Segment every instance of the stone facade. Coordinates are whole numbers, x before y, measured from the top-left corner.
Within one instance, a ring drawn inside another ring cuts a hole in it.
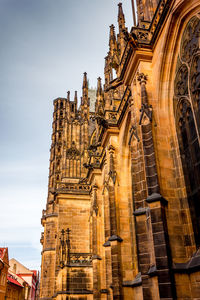
[[[95,112],[90,111],[89,104],[87,74],[83,77],[83,92],[79,109],[77,105],[77,92],[71,102],[69,91],[67,98],[57,98],[54,102],[53,129],[49,175],[49,186],[46,210],[43,211],[42,222],[44,229],[41,239],[43,245],[40,290],[40,299],[145,299],[200,299],[200,210],[198,202],[200,201],[200,24],[200,4],[198,0],[137,0],[138,24],[128,32],[121,4],[119,4],[118,15],[119,32],[116,36],[114,26],[110,25],[109,52],[105,59],[105,82],[103,87],[98,77]]]

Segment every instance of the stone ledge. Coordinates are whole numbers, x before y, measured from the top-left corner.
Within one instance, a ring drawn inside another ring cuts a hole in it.
[[[123,240],[120,236],[116,235],[112,235],[108,240],[109,241],[115,241],[122,242]]]
[[[52,214],[47,214],[42,217],[41,220],[48,219],[46,218],[53,217],[58,217],[58,213],[50,213]]]
[[[158,276],[156,275],[158,274],[157,271],[156,265],[152,265],[149,269],[147,273],[150,277]]]
[[[44,248],[46,249],[42,250],[42,253],[49,251],[55,251],[57,249],[53,248]]]
[[[106,289],[101,289],[100,292],[102,294],[108,294],[110,292]]]
[[[104,247],[108,247],[112,245],[111,244],[109,241],[106,241],[103,245]]]
[[[72,264],[66,264],[65,267],[72,268],[93,268],[92,264],[80,264],[76,263],[78,264],[74,263]]]
[[[190,273],[198,271],[200,271],[200,249],[195,252],[189,261],[185,263],[174,263],[173,265],[173,269],[174,273]]]
[[[159,201],[164,205],[167,205],[168,203],[169,202],[158,193],[154,193],[150,195],[149,195],[146,200],[147,203],[151,203]]]
[[[93,255],[92,258],[92,260],[102,260],[102,258],[98,255]]]
[[[57,292],[52,296],[55,297],[58,295],[63,294],[71,295],[69,294],[78,295],[93,294],[93,291],[85,289],[81,290],[75,290],[59,291]]]
[[[149,209],[150,208],[145,207],[143,208],[141,207],[139,208],[133,212],[134,217],[135,216],[139,216],[145,214],[146,214]]]
[[[61,189],[60,188],[56,194],[56,196],[58,196],[62,194],[71,194],[69,195],[73,194],[84,195],[89,195],[91,191],[90,190],[86,191],[88,190],[77,190],[79,189],[75,190]]]
[[[142,285],[142,282],[141,273],[138,273],[135,278],[134,280],[130,281],[124,281],[122,284],[123,287],[136,287]]]

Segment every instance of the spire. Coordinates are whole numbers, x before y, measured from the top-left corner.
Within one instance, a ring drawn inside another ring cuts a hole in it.
[[[75,112],[77,109],[77,101],[78,103],[77,91],[75,91],[74,100],[75,108]]]
[[[87,73],[85,72],[84,71],[83,78],[82,92],[81,105],[86,108],[89,107],[88,89],[88,86]]]
[[[70,101],[70,91],[68,91],[67,94],[67,101]]]
[[[99,77],[97,80],[97,97],[95,106],[95,110],[96,114],[100,116],[104,115],[104,100],[102,88],[101,82],[101,78]]]
[[[83,81],[82,91],[83,103],[87,103],[88,99],[88,87],[87,74],[88,73],[84,72]]]
[[[121,32],[124,28],[125,30],[125,19],[122,7],[122,3],[120,2],[118,5],[119,9],[118,7],[118,18],[119,32]]]
[[[98,78],[97,81],[98,79],[97,84],[97,96],[103,95],[102,94],[102,90],[101,79],[99,76]]]
[[[75,91],[74,100],[74,101],[76,104],[78,100],[77,95],[77,91]]]
[[[87,75],[87,74],[88,73],[84,72],[83,80],[83,84],[82,88],[88,88]]]
[[[110,31],[109,42],[110,50],[113,51],[116,47],[117,49],[117,43],[116,41],[115,28],[113,24],[110,26]]]

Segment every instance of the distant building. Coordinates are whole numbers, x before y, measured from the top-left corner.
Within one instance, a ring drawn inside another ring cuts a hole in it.
[[[7,287],[6,296],[6,300],[28,300],[28,296],[30,292],[30,287],[27,282],[17,275],[10,271],[7,276]]]
[[[97,93],[96,89],[90,88],[88,88],[88,96],[90,104],[90,112],[95,112],[95,108],[96,96],[96,91]]]
[[[8,256],[8,248],[0,248],[0,300],[4,300],[5,299],[7,283],[7,277],[9,265]]]
[[[38,275],[36,270],[31,270],[26,267],[15,259],[13,257],[10,261],[9,259],[9,266],[10,264],[9,272],[12,272],[23,280],[29,285],[30,289],[28,292],[28,296],[26,292],[26,294],[27,300],[35,300],[36,298],[36,292],[38,280]]]

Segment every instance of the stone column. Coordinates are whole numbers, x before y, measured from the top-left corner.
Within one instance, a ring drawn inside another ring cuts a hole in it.
[[[110,168],[109,172],[108,189],[109,198],[110,214],[110,231],[111,235],[108,240],[110,244],[111,248],[111,257],[112,279],[112,283],[111,288],[113,291],[113,299],[122,299],[121,288],[122,283],[121,285],[122,280],[121,275],[120,259],[121,253],[121,248],[120,244],[123,240],[119,235],[118,237],[117,222],[116,212],[115,195],[115,190],[116,174],[114,160],[114,150],[115,150],[113,146],[109,146],[108,151],[109,149]]]
[[[92,212],[91,210],[92,218],[92,249],[93,257],[92,255],[93,267],[93,291],[94,299],[96,299],[96,300],[101,298],[100,293],[100,288],[101,284],[100,279],[100,264],[101,258],[98,254],[97,236],[98,232],[97,223],[98,213],[99,209],[97,201],[97,185],[94,185],[93,188],[93,195]]]
[[[142,284],[144,281],[144,286],[143,291],[144,295],[144,299],[151,299],[145,287],[149,285],[148,277],[144,278],[144,275],[149,277],[157,276],[160,299],[175,299],[175,293],[173,289],[173,277],[171,271],[171,258],[168,237],[168,232],[165,214],[165,205],[167,205],[167,201],[159,194],[159,186],[153,140],[152,125],[152,108],[149,104],[146,88],[147,76],[142,73],[138,77],[141,87],[141,114],[139,123],[141,126],[144,157],[148,195],[146,202],[149,208],[144,208],[148,214],[146,214],[147,234],[147,241],[153,252],[149,251],[146,263],[145,263],[143,267],[140,260],[140,266],[143,277]],[[138,215],[141,215],[143,209],[138,209],[135,213],[137,226],[136,231],[141,230],[138,228],[145,228],[145,224],[140,226],[138,222]],[[138,248],[140,253],[141,242],[138,234]],[[149,263],[149,268],[148,273],[146,267]],[[153,292],[153,289],[149,287],[149,291]],[[146,223],[144,219],[142,223]]]

